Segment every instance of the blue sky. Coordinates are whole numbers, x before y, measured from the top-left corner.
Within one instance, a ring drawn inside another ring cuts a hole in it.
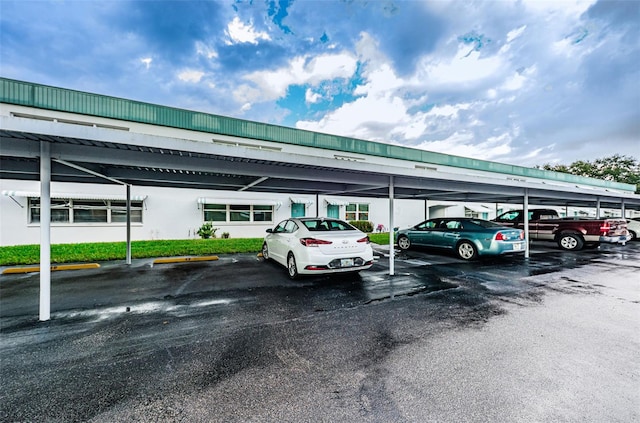
[[[640,1],[497,0],[489,1],[280,0],[276,1],[66,1],[0,0],[0,75],[4,77],[333,134],[518,165],[566,164],[621,154],[640,158]]]

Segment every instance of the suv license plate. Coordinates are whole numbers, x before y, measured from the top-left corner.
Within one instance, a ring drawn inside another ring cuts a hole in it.
[[[341,259],[340,263],[341,265],[341,267],[350,267],[354,266],[354,259],[350,258],[348,259]]]

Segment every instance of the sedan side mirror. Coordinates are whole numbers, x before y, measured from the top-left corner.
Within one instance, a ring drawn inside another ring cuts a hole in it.
[[[269,228],[265,230],[267,231],[265,232],[269,233],[273,233],[273,229],[271,228]]]

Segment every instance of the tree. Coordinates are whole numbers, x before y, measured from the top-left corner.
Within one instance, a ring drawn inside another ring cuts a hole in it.
[[[543,169],[548,170],[595,178],[605,180],[631,184],[636,185],[636,193],[640,193],[640,161],[630,156],[619,155],[617,154],[613,156],[597,159],[592,162],[586,161],[576,161],[569,165],[556,165],[546,164],[542,166]]]

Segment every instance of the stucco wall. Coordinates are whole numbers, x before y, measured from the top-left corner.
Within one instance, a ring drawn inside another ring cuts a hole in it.
[[[284,194],[220,191],[132,186],[131,196],[145,196],[142,223],[132,223],[131,234],[133,240],[174,239],[198,238],[196,231],[204,221],[203,212],[197,201],[198,197],[248,199],[277,201],[283,203],[274,211],[274,221],[270,223],[213,223],[219,237],[222,232],[228,232],[232,238],[263,237],[266,229],[291,216],[291,195]],[[40,240],[40,224],[29,224],[27,198],[0,195],[0,246],[38,244]],[[125,224],[113,224],[95,223],[85,224],[53,223],[51,229],[51,243],[100,242],[123,241],[127,238]],[[352,197],[317,196],[317,209],[320,216],[327,216],[327,198],[369,204],[369,219],[374,226],[381,224],[388,228],[389,214],[388,200]],[[394,226],[405,227],[413,225],[425,218],[424,200],[394,200],[395,217]],[[113,184],[72,184],[51,182],[51,193],[83,193],[99,195],[125,195],[124,187]],[[39,192],[40,187],[37,181],[0,180],[0,191],[20,191]],[[313,201],[306,208],[306,216],[316,216],[316,195],[294,195]],[[340,205],[340,217],[345,219],[345,207]]]

